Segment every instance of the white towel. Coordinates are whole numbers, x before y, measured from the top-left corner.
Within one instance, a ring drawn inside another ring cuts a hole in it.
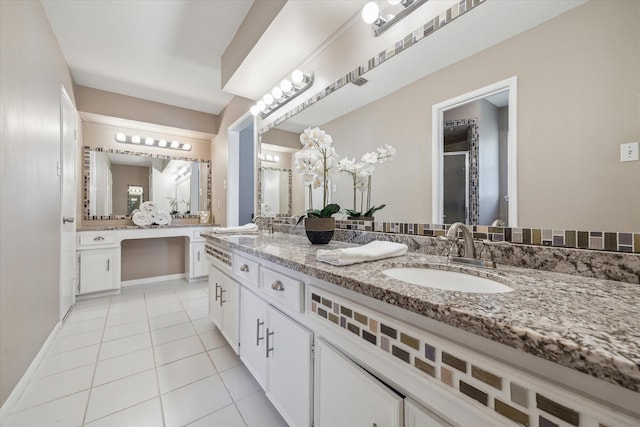
[[[241,226],[223,227],[213,227],[212,230],[213,233],[222,234],[245,233],[251,233],[256,232],[260,229],[255,223],[249,223]]]
[[[158,211],[157,215],[154,218],[154,220],[155,224],[162,225],[170,225],[172,219],[171,215],[167,212],[163,211]]]
[[[147,226],[152,224],[154,220],[153,216],[147,213],[143,212],[137,212],[132,216],[132,220],[136,226]]]
[[[156,203],[152,201],[145,201],[147,202],[143,202],[140,206],[140,211],[149,214],[153,217],[153,216],[157,215],[158,211],[158,209]]]
[[[321,249],[317,251],[317,260],[338,266],[347,265],[363,262],[379,260],[386,258],[400,256],[406,253],[408,249],[407,245],[399,243],[384,241],[374,241],[362,246],[331,250],[325,250]]]

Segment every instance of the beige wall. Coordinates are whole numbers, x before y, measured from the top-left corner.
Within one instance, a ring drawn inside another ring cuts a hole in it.
[[[220,115],[220,128],[219,132],[213,139],[211,148],[212,168],[212,199],[213,207],[212,209],[213,221],[217,224],[225,226],[227,222],[227,193],[224,188],[223,184],[227,177],[228,147],[228,128],[241,117],[248,112],[253,103],[251,100],[240,97],[234,97]]]
[[[49,25],[40,1],[0,1],[0,105],[2,120],[0,151],[0,403],[3,404],[24,373],[59,320],[60,228],[60,180],[56,173],[56,163],[60,158],[60,83],[64,85],[73,100],[74,95],[71,77],[55,37]]]
[[[121,277],[122,281],[185,273],[185,243],[186,238],[180,237],[167,238],[145,239],[123,240],[121,248]]]
[[[76,89],[78,110],[85,112],[155,124],[215,134],[217,133],[219,124],[219,117],[215,115],[137,98],[77,85]]]
[[[112,194],[117,195],[112,201],[114,215],[126,215],[128,211],[128,194],[129,184],[143,187],[143,201],[147,201],[150,195],[149,190],[150,168],[148,167],[121,165],[116,165],[111,165],[112,175],[112,186],[113,184]]]
[[[431,109],[432,105],[513,76],[518,77],[518,168],[519,226],[530,227],[631,231],[640,231],[640,162],[620,163],[619,144],[640,140],[640,58],[638,43],[640,39],[640,6],[634,1],[591,1],[533,29],[422,79],[378,101],[322,126],[334,139],[336,149],[341,156],[359,156],[387,142],[398,149],[397,159],[379,166],[374,173],[372,203],[386,203],[387,207],[376,214],[376,219],[411,222],[431,222]],[[339,198],[346,206],[350,205],[348,175],[339,180]]]

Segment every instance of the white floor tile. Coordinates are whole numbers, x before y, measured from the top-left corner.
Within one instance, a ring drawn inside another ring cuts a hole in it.
[[[156,359],[156,365],[159,366],[203,352],[204,348],[197,336],[192,336],[157,346],[154,346],[154,350]]]
[[[98,330],[102,330],[105,325],[105,319],[101,317],[101,318],[68,324],[65,322],[64,326],[59,332],[57,336],[67,336],[86,332]]]
[[[91,298],[87,299],[77,300],[75,305],[73,307],[73,312],[76,312],[88,310],[98,309],[102,308],[103,309],[109,306],[111,299],[110,295],[105,297]]]
[[[219,329],[216,328],[202,333],[199,336],[205,346],[206,350],[211,350],[227,345],[227,341],[222,334]]]
[[[192,323],[195,329],[198,334],[215,329],[216,327],[213,321],[210,316],[205,317],[200,319],[194,320],[193,319]]]
[[[246,427],[246,425],[242,419],[235,405],[232,404],[191,424],[188,424],[188,427],[210,427],[214,426],[218,427]]]
[[[178,297],[172,292],[168,294],[163,293],[159,294],[154,294],[150,295],[146,294],[146,299],[147,308],[152,307],[156,307],[165,305],[173,303],[179,303]]]
[[[239,366],[241,363],[240,359],[236,353],[227,345],[227,346],[222,347],[209,351],[211,357],[218,372],[221,372],[236,366]]]
[[[190,322],[183,323],[151,331],[152,341],[154,345],[158,345],[184,338],[195,335],[196,333],[193,327]]]
[[[38,378],[62,372],[71,369],[83,366],[95,364],[98,356],[99,344],[94,345],[56,354],[50,354],[45,357],[35,374],[35,377]]]
[[[186,358],[158,367],[157,370],[159,385],[161,393],[166,393],[170,391],[210,376],[217,373],[207,353],[202,353]]]
[[[122,338],[146,332],[149,330],[148,320],[144,317],[143,319],[108,327],[104,330],[103,341],[110,341],[116,339]]]
[[[131,312],[115,313],[110,313],[107,318],[106,327],[110,327],[142,320],[147,321],[147,316],[146,311],[135,311]]]
[[[34,379],[30,382],[15,406],[15,410],[22,410],[69,395],[85,390],[90,389],[94,368],[93,364],[77,368],[40,378]]]
[[[240,365],[219,373],[234,401],[238,401],[255,393],[262,390],[261,388],[252,375],[244,365]]]
[[[264,393],[256,393],[237,402],[235,402],[242,416],[249,427],[288,427],[286,422],[282,418],[265,395]]]
[[[181,299],[181,302],[184,309],[187,310],[204,307],[208,308],[209,302],[209,298],[202,291],[202,296],[197,298],[189,299]]]
[[[104,360],[99,362],[96,367],[93,383],[94,387],[103,384],[151,369],[155,367],[152,348],[147,348],[135,352]]]
[[[144,313],[146,310],[146,302],[142,299],[135,299],[135,300],[113,303],[110,305],[109,315],[113,315],[127,313],[140,312]]]
[[[205,307],[200,307],[186,310],[187,314],[192,321],[207,317],[209,316],[209,311],[208,306],[203,306]]]
[[[103,318],[107,317],[108,307],[95,309],[87,310],[81,310],[76,313],[73,309],[68,316],[65,322],[68,323],[74,323],[89,320]]]
[[[160,398],[157,397],[152,399],[115,413],[86,424],[87,427],[157,427],[163,425],[162,412],[160,402]]]
[[[66,336],[59,336],[55,338],[49,350],[49,354],[54,354],[89,346],[100,343],[102,336],[103,330],[97,330]]]
[[[86,390],[22,411],[9,414],[3,424],[4,427],[47,427],[51,426],[60,427],[75,427],[81,425],[83,419],[87,401],[90,391]]]
[[[157,396],[158,392],[155,368],[147,371],[115,381],[93,388],[89,401],[87,412],[86,421],[89,422],[145,401]]]
[[[151,339],[149,333],[144,333],[140,334],[134,335],[128,337],[102,343],[99,355],[99,360],[103,360],[129,353],[146,348],[151,347]]]
[[[231,399],[218,375],[215,375],[178,389],[163,395],[162,399],[165,415],[166,427],[180,427],[197,420],[222,408],[232,403]]]
[[[182,312],[183,310],[182,306],[177,302],[167,304],[158,306],[151,306],[147,308],[147,313],[149,318],[156,317],[178,312]]]
[[[182,312],[173,313],[156,317],[153,317],[149,319],[150,326],[152,330],[159,329],[174,325],[190,321],[185,312],[181,311]]]
[[[183,290],[177,291],[176,294],[183,304],[191,300],[198,299],[206,298],[208,296],[201,287],[191,287]]]

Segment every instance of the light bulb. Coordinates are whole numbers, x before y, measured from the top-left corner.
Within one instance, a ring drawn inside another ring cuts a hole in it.
[[[273,88],[271,93],[275,100],[278,100],[282,98],[283,96],[283,90],[279,87],[277,86]]]
[[[191,149],[191,145],[189,143],[185,143],[184,145],[183,143],[182,149],[185,150],[189,150]]]
[[[285,79],[280,83],[280,87],[282,91],[286,94],[292,91],[292,84],[289,80]]]
[[[140,136],[136,135],[135,135],[131,137],[131,142],[137,144],[138,144],[142,141],[141,140]]]
[[[265,104],[270,106],[271,105],[275,102],[274,97],[270,94],[268,93],[264,95],[263,100],[265,103]]]
[[[158,146],[161,147],[166,147],[167,145],[167,141],[163,139],[162,139],[158,141]]]
[[[171,148],[175,148],[173,149],[179,148],[180,144],[179,141],[175,140],[171,142]]]
[[[278,162],[279,160],[279,156],[275,155],[273,157],[274,162]]]
[[[291,77],[292,83],[296,85],[300,85],[304,80],[304,74],[299,70],[295,70],[294,72],[293,70]]]
[[[388,3],[391,5],[396,5],[400,3],[402,1],[400,0],[388,0]]]
[[[116,141],[121,142],[126,142],[126,135],[123,133],[117,133],[115,137]]]
[[[380,10],[378,5],[375,1],[371,1],[364,6],[362,10],[362,18],[364,22],[368,24],[372,24],[378,19]]]
[[[259,112],[258,106],[254,105],[250,108],[250,112],[253,116],[257,116]]]
[[[145,138],[145,144],[149,146],[155,145],[154,144],[154,139],[150,137],[146,137],[148,138]]]
[[[256,103],[257,107],[260,112],[264,112],[266,109],[266,105],[264,101],[261,100]]]

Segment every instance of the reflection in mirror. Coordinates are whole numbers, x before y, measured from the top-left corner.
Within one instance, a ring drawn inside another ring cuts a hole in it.
[[[85,163],[88,167],[85,171],[85,219],[124,219],[131,216],[133,211],[144,201],[154,201],[160,210],[183,217],[197,217],[198,211],[210,211],[210,172],[209,161],[194,161],[190,159],[130,152],[125,153],[106,149],[92,149],[85,147],[84,155]]]
[[[260,179],[261,183],[259,196],[260,200],[260,215],[269,217],[278,216],[291,216],[292,171],[287,169],[260,167]]]

